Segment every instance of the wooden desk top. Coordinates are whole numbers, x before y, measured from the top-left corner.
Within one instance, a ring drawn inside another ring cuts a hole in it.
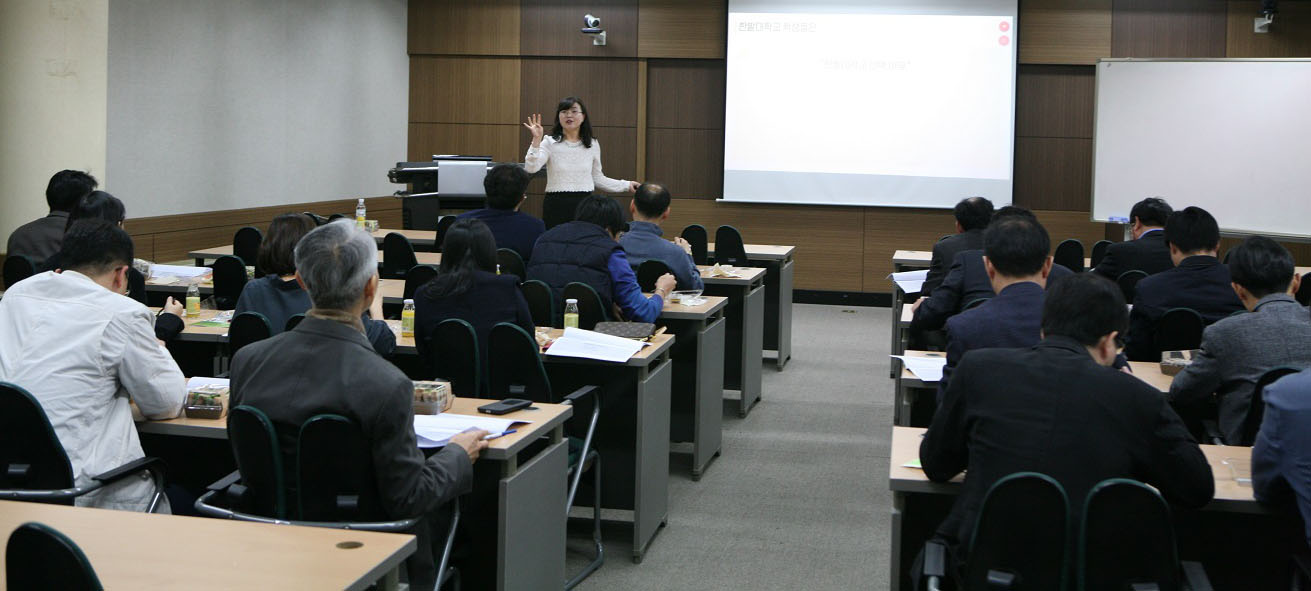
[[[726,307],[729,298],[718,296],[709,296],[703,295],[704,302],[696,306],[687,306],[680,303],[671,303],[667,298],[664,303],[659,319],[668,320],[704,320]]]
[[[1306,278],[1309,272],[1311,274],[1311,266],[1300,266],[1295,268],[1295,272],[1304,278]]]
[[[894,426],[889,461],[889,478],[891,491],[948,494],[956,494],[964,475],[958,475],[948,483],[935,483],[928,480],[921,469],[903,467],[906,463],[918,459],[920,442],[925,429]],[[1222,462],[1226,459],[1251,460],[1251,447],[1201,445],[1201,449],[1209,462],[1215,479],[1216,494],[1214,500],[1206,506],[1206,510],[1215,510],[1239,512],[1264,512],[1263,508],[1255,502],[1251,486],[1238,483],[1233,477],[1230,468]]]
[[[894,265],[905,265],[909,266],[920,265],[927,267],[931,261],[932,255],[932,251],[902,250],[895,250],[892,260]]]
[[[1130,361],[1129,363],[1134,375],[1143,381],[1163,392],[1168,392],[1173,381],[1174,377],[1161,372],[1159,363],[1153,362],[1142,362]]]
[[[645,347],[631,358],[626,364],[632,366],[642,366],[649,365],[653,359],[670,348],[675,335],[669,334],[662,334],[653,338],[650,346]],[[400,320],[386,320],[388,325],[396,336],[396,353],[406,355],[413,355],[417,354],[414,337],[403,337],[400,333]],[[609,363],[601,361],[577,358],[551,356],[543,354],[543,362]],[[549,334],[551,339],[559,338],[563,333],[563,329],[551,328]],[[695,318],[701,318],[705,315],[697,314]]]
[[[216,259],[220,257],[233,254],[233,249],[232,245],[222,245],[189,252],[187,256],[194,259]],[[440,265],[441,253],[423,252],[416,252],[417,263],[421,264]],[[378,250],[378,262],[382,263],[384,259],[383,251]]]
[[[170,283],[159,283],[153,278],[145,281],[145,291],[152,292],[184,294],[192,283],[194,281],[179,278],[177,281]],[[213,280],[205,276],[204,280],[196,283],[202,295],[209,295],[213,293]]]
[[[380,279],[376,297],[382,297],[384,303],[391,304],[402,304],[403,301],[405,281],[398,279]]]
[[[380,228],[371,234],[380,244],[387,234],[395,232],[404,235],[413,245],[420,246],[430,246],[434,245],[436,236],[436,230],[395,229]]]
[[[758,283],[762,280],[767,270],[763,268],[755,267],[734,267],[733,272],[741,277],[719,277],[712,275],[713,266],[705,265],[701,265],[697,267],[704,284],[727,285],[740,285],[744,286],[751,285]]]
[[[183,588],[195,590],[214,589],[268,589],[279,588],[364,589],[415,551],[417,544],[413,535],[266,524],[0,500],[0,534],[5,538],[22,523],[33,521],[51,526],[69,537],[84,551],[102,584],[109,589]],[[347,541],[363,544],[346,550],[337,546]]]
[[[759,260],[786,260],[795,254],[796,246],[787,245],[744,244],[744,248],[747,255],[748,259]],[[716,244],[712,242],[707,245],[709,254],[713,256]]]

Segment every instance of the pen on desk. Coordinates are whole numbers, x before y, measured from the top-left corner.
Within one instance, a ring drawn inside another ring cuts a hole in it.
[[[507,435],[515,433],[518,430],[514,429],[510,429],[502,432],[498,434],[489,434],[483,438],[484,441],[488,441]]]

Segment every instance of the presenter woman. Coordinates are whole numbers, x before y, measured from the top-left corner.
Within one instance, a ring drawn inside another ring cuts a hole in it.
[[[593,136],[585,105],[576,97],[566,97],[560,101],[552,130],[549,135],[544,137],[540,113],[530,116],[524,126],[532,133],[532,141],[525,158],[525,170],[531,174],[546,166],[547,172],[546,194],[543,204],[543,222],[548,229],[556,225],[573,220],[576,207],[587,196],[597,190],[615,193],[635,191],[640,182],[612,179],[603,175],[599,142]]]

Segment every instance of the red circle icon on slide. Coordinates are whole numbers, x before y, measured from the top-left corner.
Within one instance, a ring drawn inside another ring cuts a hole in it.
[[[1010,42],[1010,40],[1008,36],[1007,36],[1002,35],[999,39],[999,44],[1002,46],[1007,46]]]
[[[999,25],[999,29],[1001,32],[1005,32],[1009,31],[1010,27],[1010,23],[1006,21],[1002,21]]]

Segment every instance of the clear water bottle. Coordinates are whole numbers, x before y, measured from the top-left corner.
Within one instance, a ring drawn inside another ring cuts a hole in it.
[[[365,200],[361,198],[357,201],[356,212],[356,221],[357,227],[364,229],[366,226],[366,219],[367,215],[366,211]]]
[[[401,336],[413,338],[415,329],[415,307],[413,299],[405,299],[403,302],[403,307],[401,315]]]
[[[199,290],[197,285],[193,283],[187,289],[185,300],[185,312],[187,316],[198,316],[201,309],[201,299]]]
[[[579,324],[579,311],[578,304],[576,299],[567,299],[564,312],[563,323],[565,328],[578,328]]]

